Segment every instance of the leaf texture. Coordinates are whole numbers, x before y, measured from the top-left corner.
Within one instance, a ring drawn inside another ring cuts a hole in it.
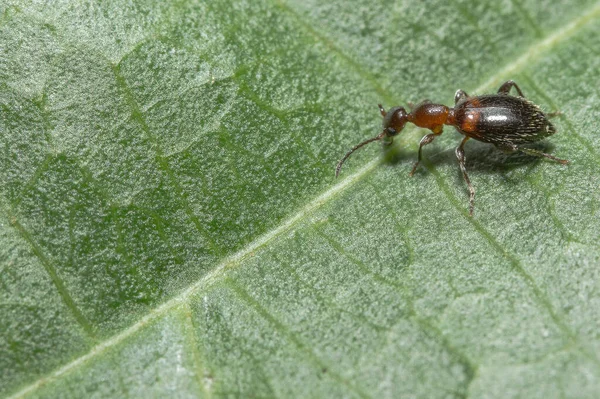
[[[8,0],[0,5],[0,395],[7,397],[235,397],[594,398],[600,390],[600,156],[598,71],[600,67],[600,4],[589,1],[563,3],[527,0],[394,2],[353,0],[344,2],[277,0],[235,1],[169,1],[43,2]],[[467,193],[453,152],[460,136],[450,129],[424,150],[424,164],[413,178],[408,176],[423,130],[406,129],[389,150],[368,146],[349,159],[337,181],[332,174],[336,162],[351,146],[379,132],[378,102],[390,106],[429,99],[450,104],[457,88],[472,94],[493,93],[507,78],[517,81],[527,97],[548,111],[561,110],[554,122],[559,132],[539,146],[572,162],[566,167],[520,155],[506,155],[483,143],[467,143],[467,166],[477,193],[474,218],[468,216]]]

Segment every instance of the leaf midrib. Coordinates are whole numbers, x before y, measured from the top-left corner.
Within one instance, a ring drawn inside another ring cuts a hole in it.
[[[8,398],[18,398],[27,395],[49,381],[56,379],[123,341],[172,309],[188,303],[190,297],[223,276],[226,270],[240,264],[253,253],[290,230],[308,215],[352,186],[382,163],[382,159],[374,159],[315,198],[293,215],[271,230],[258,237],[239,251],[227,257],[212,270],[181,293],[153,309],[128,328],[95,346],[87,353],[68,363],[51,373],[38,379]],[[545,52],[571,36],[600,14],[600,3],[597,3],[557,31],[530,45],[522,56],[505,66],[472,92],[481,92],[498,84],[502,79],[522,69],[528,63],[538,58]],[[525,272],[517,258],[510,255],[479,222],[468,215],[465,209],[460,206],[457,198],[450,191],[445,181],[431,166],[426,164],[426,168],[435,176],[436,183],[458,211],[473,227],[481,235],[503,256],[509,260],[526,281],[538,299],[545,303],[545,307],[559,328],[571,338],[578,341],[578,337],[570,330],[565,322],[556,315],[549,301],[535,283],[534,279]],[[294,22],[327,46],[352,68],[372,84],[375,90],[387,99],[393,98],[390,93],[376,84],[372,76],[364,70],[360,64],[353,61],[330,41],[325,39],[321,34],[305,24],[293,10],[279,0],[273,0],[286,13],[295,15]],[[596,365],[600,367],[600,361],[587,351],[583,351]]]

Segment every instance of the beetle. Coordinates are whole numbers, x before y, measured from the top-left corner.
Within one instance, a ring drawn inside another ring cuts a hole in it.
[[[496,94],[469,96],[465,91],[458,89],[455,94],[453,108],[426,100],[411,108],[409,114],[402,106],[396,106],[387,111],[379,103],[378,107],[383,118],[383,131],[375,137],[366,140],[353,147],[337,164],[334,174],[338,177],[343,164],[353,152],[369,143],[380,140],[389,145],[409,122],[419,127],[429,129],[432,133],[425,135],[420,141],[417,160],[409,175],[413,176],[421,160],[423,146],[429,144],[438,136],[442,134],[444,125],[454,126],[464,137],[455,151],[463,177],[469,192],[469,214],[473,216],[475,191],[467,173],[465,162],[464,144],[470,139],[492,144],[504,152],[521,152],[528,155],[544,157],[564,165],[570,162],[537,150],[522,146],[536,142],[554,134],[556,130],[548,119],[558,113],[545,114],[538,106],[526,99],[518,85],[511,79],[501,85]],[[510,95],[510,91],[514,88],[519,96]]]

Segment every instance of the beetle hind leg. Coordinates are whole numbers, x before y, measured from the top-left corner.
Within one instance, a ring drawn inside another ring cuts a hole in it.
[[[525,147],[520,147],[516,145],[512,144],[504,144],[502,145],[496,145],[496,147],[505,152],[509,153],[518,151],[530,156],[543,157],[547,158],[555,162],[565,165],[569,163],[569,161],[564,159],[559,158],[547,153],[537,150]]]
[[[554,111],[550,113],[547,113],[546,116],[548,118],[552,118],[563,114],[562,113],[561,111]]]
[[[512,80],[507,80],[509,81],[504,82],[498,90],[497,94],[509,94],[511,89],[514,87],[517,91],[520,97],[525,97],[522,92],[518,85]]]
[[[470,180],[466,170],[466,159],[464,151],[464,146],[467,141],[471,137],[465,136],[458,147],[456,148],[455,153],[459,163],[459,165],[468,188],[470,196],[469,197],[469,214],[473,217],[474,206],[475,190]]]
[[[544,157],[561,164],[565,165],[569,163],[569,161],[564,159],[561,159],[550,154],[540,151],[528,148],[523,148],[519,147],[518,150],[523,153],[529,155],[540,157]]]

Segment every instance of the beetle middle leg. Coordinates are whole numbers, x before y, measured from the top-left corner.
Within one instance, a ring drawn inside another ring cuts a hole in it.
[[[518,85],[512,80],[508,80],[502,84],[497,93],[502,94],[509,94],[510,90],[514,87],[517,91],[520,97],[525,97],[522,92]]]
[[[422,158],[422,147],[426,145],[431,143],[435,138],[435,137],[440,135],[443,131],[443,126],[440,126],[432,129],[432,133],[426,135],[421,139],[418,152],[418,159],[414,166],[408,176],[413,176]]]
[[[464,146],[466,142],[471,138],[466,135],[456,149],[455,153],[459,163],[460,168],[463,174],[463,177],[468,187],[469,192],[470,196],[469,201],[469,214],[473,217],[475,191],[473,186],[468,176],[466,169],[466,160],[464,152]]]

